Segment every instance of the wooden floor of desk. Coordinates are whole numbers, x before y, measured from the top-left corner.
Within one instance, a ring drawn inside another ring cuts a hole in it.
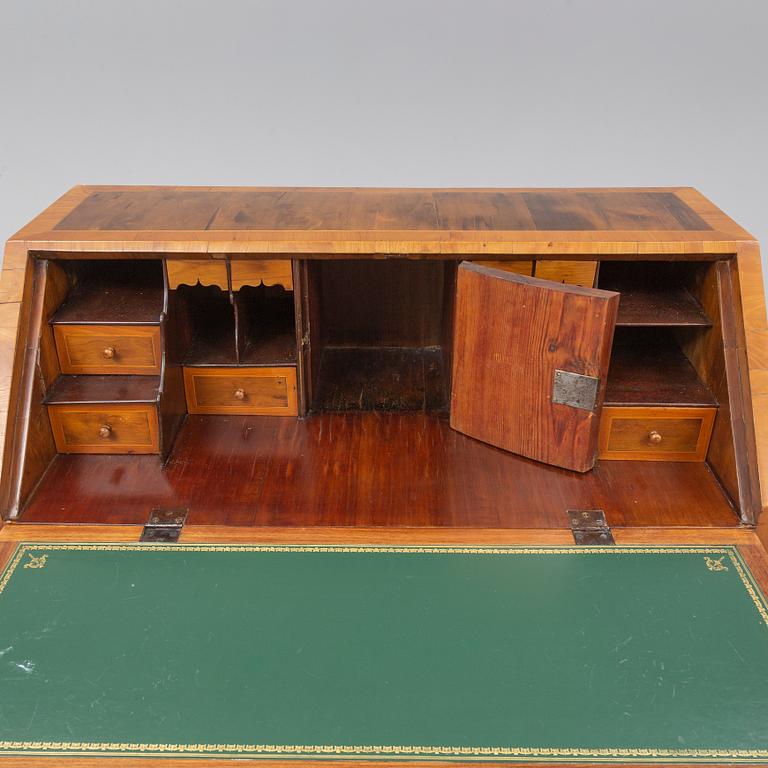
[[[322,414],[303,420],[275,417],[188,416],[164,469],[156,456],[59,455],[23,514],[21,522],[142,524],[153,507],[189,507],[188,525],[271,526],[423,526],[495,528],[566,528],[568,508],[603,508],[612,526],[736,526],[737,518],[710,469],[704,463],[599,462],[594,470],[583,475],[523,459],[473,440],[451,429],[444,415],[417,413],[385,413]]]

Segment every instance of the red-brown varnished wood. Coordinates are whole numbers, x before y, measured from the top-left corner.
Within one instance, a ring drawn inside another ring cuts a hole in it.
[[[599,386],[599,398],[593,411],[552,401],[553,379],[558,370],[606,380],[619,294],[527,277],[466,262],[459,266],[456,299],[451,407],[451,425],[461,432],[500,448],[547,463],[583,472],[591,468],[596,458],[600,408],[605,386]]]
[[[567,526],[566,509],[603,507],[612,525],[733,526],[739,521],[705,463],[599,462],[591,473],[582,474],[543,465],[485,445],[451,429],[446,417],[437,414],[360,412],[344,414],[327,413],[302,420],[274,417],[188,416],[165,469],[156,456],[58,456],[23,516],[23,522],[144,523],[153,506],[188,506],[190,525],[303,526],[440,526],[526,528]]]

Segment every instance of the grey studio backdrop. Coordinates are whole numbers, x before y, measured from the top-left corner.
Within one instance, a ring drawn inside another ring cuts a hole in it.
[[[768,253],[768,154],[765,148],[768,117],[768,4],[763,0],[381,0],[280,1],[276,0],[1,0],[0,13],[0,239],[4,239],[75,183],[408,186],[696,186],[762,241]]]

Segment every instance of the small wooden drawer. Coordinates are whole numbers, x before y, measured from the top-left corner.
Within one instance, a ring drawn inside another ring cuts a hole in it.
[[[167,269],[169,289],[173,290],[182,285],[188,285],[217,286],[223,290],[228,290],[227,264],[224,259],[212,260],[167,259],[166,263]]]
[[[199,414],[286,415],[297,416],[297,392],[295,367],[254,368],[188,368],[184,368],[184,376],[188,413]]]
[[[292,260],[234,260],[230,262],[232,290],[236,291],[245,286],[258,286],[263,284],[267,286],[280,285],[286,290],[293,290]]]
[[[48,410],[57,450],[61,453],[116,454],[150,454],[159,452],[159,432],[156,406],[145,404],[68,404],[64,405],[49,405]]]
[[[126,374],[155,375],[160,372],[161,364],[160,326],[88,325],[54,325],[54,334],[62,374]]]
[[[717,409],[708,407],[619,407],[609,406],[602,409],[599,438],[599,458],[610,460],[691,461],[704,461],[706,456]]]

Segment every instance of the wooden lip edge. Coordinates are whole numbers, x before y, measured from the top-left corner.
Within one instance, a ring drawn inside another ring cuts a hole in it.
[[[302,527],[273,527],[190,525],[183,529],[180,543],[250,543],[395,545],[476,545],[480,546],[511,545],[569,545],[574,543],[570,528],[531,529],[454,528],[432,527],[409,528],[320,526]],[[762,547],[754,529],[736,525],[727,528],[675,527],[644,528],[626,527],[613,528],[617,543],[627,545],[730,544]],[[0,530],[0,542],[37,541],[97,541],[136,542],[142,530],[142,525],[29,523],[9,521]]]

